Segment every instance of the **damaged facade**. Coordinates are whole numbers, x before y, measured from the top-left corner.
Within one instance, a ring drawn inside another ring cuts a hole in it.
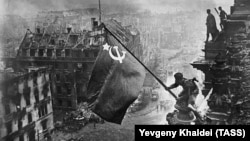
[[[52,67],[53,72],[52,79],[55,83],[52,88],[52,93],[53,109],[75,110],[77,108],[77,104],[86,100],[84,96],[86,92],[88,81],[96,58],[100,48],[104,43],[104,30],[95,18],[91,18],[91,30],[83,30],[79,32],[74,30],[74,26],[65,27],[59,31],[54,28],[55,23],[47,26],[36,26],[35,31],[27,30],[27,31],[19,47],[16,58],[3,58],[7,65],[7,67],[12,67],[16,72],[21,71],[27,71],[27,68],[34,68],[43,66],[46,67]],[[143,60],[147,57],[142,57],[142,47],[140,43],[140,33],[135,29],[131,27],[123,27],[120,23],[115,20],[108,20],[105,24],[108,29],[112,32],[126,45],[132,46],[129,48],[139,59]]]
[[[79,106],[82,102],[86,101],[85,97],[88,81],[92,71],[92,68],[98,55],[99,51],[104,43],[105,32],[103,26],[95,20],[95,18],[89,19],[91,26],[91,30],[74,30],[75,25],[69,26],[61,26],[58,31],[56,27],[60,27],[60,22],[49,24],[46,21],[45,24],[37,22],[34,30],[28,29],[23,38],[20,44],[15,57],[10,57],[6,56],[1,58],[5,65],[5,71],[10,70],[16,73],[29,73],[26,75],[16,77],[12,79],[18,82],[14,86],[10,87],[8,82],[13,80],[8,80],[2,82],[1,89],[3,95],[6,95],[4,92],[6,87],[13,91],[16,90],[16,92],[20,98],[21,104],[17,103],[15,104],[10,100],[6,101],[0,114],[3,125],[1,127],[1,138],[4,140],[33,140],[42,140],[45,138],[49,138],[50,133],[58,119],[54,118],[53,122],[53,115],[56,117],[56,111],[62,112],[79,110]],[[129,47],[128,49],[144,63],[150,65],[143,54],[143,48],[140,39],[140,32],[131,26],[123,26],[117,21],[112,19],[104,22],[107,29],[108,29],[125,45]],[[6,120],[15,115],[20,115],[17,107],[21,107],[19,112],[23,114],[15,120]],[[48,94],[45,94],[44,90],[49,90]],[[4,72],[8,75],[13,72]],[[7,105],[11,105],[9,110]],[[41,67],[46,69],[40,70]],[[6,99],[4,96],[0,98]],[[18,87],[15,89],[12,87]]]
[[[51,79],[50,70],[44,68],[36,70],[29,73],[19,73],[5,72],[1,72],[0,103],[0,141],[12,141],[16,140],[23,141],[27,141],[42,140],[49,137],[51,132],[54,127],[53,121],[52,98],[52,94],[51,89],[52,83]]]
[[[198,69],[202,71],[205,75],[205,86],[203,90],[204,96],[207,96],[211,88],[213,88],[212,94],[209,97],[207,102],[210,110],[206,114],[207,118],[209,119],[207,124],[250,124],[249,111],[250,107],[249,86],[249,70],[250,36],[250,2],[246,0],[235,0],[235,4],[231,8],[231,14],[226,22],[225,31],[220,33],[217,40],[214,42],[210,42],[206,43],[204,51],[205,55],[204,59],[196,61],[192,63],[193,67]]]
[[[53,71],[53,75],[52,78],[55,83],[53,87],[53,108],[60,109],[66,109],[70,110],[75,109],[77,105],[77,101],[81,101],[85,92],[88,79],[91,72],[92,66],[98,54],[99,48],[103,41],[103,38],[98,35],[102,34],[102,31],[97,29],[98,23],[92,18],[92,31],[84,31],[77,33],[73,32],[71,28],[67,28],[64,33],[50,32],[46,32],[46,30],[42,30],[41,27],[36,27],[36,32],[29,31],[28,30],[19,48],[16,59],[12,62],[14,67],[14,71],[24,71],[24,69],[31,67],[37,67],[41,66],[52,67]]]

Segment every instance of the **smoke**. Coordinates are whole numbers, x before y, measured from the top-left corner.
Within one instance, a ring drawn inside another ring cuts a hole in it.
[[[107,12],[114,11],[121,12],[143,10],[150,10],[154,12],[164,12],[185,11],[191,11],[195,10],[200,11],[207,11],[205,9],[218,7],[215,2],[215,0],[135,0],[100,0],[101,2],[103,11]],[[7,14],[15,14],[23,16],[35,15],[38,11],[59,10],[77,9],[82,8],[98,8],[98,0],[0,0],[2,8],[0,12]],[[221,1],[226,1],[224,0],[218,0]],[[233,0],[226,0],[231,1]]]
[[[1,5],[2,7],[0,12],[3,14],[12,14],[19,15],[23,17],[32,16],[30,15],[35,15],[40,11],[53,11],[62,10],[90,8],[98,8],[98,1],[100,0],[0,0],[1,1]],[[128,11],[133,11],[138,9],[138,6],[134,4],[134,2],[130,0],[101,0],[102,7],[103,11],[109,12],[112,11],[117,11],[121,12]]]
[[[164,13],[167,12],[184,11],[195,11],[193,10],[200,11],[204,11],[208,8],[212,8],[216,7],[214,0],[137,0],[138,4],[142,7],[141,8],[145,9],[145,8],[150,10],[154,12]]]

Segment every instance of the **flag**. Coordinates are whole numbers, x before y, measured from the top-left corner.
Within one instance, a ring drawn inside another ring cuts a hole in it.
[[[128,108],[137,98],[141,89],[142,88],[145,76],[145,70],[143,66],[116,40],[113,36],[106,32],[106,43],[102,46],[95,62],[91,76],[88,85],[86,94],[88,101],[90,109],[105,120],[111,122],[121,124],[121,123]]]

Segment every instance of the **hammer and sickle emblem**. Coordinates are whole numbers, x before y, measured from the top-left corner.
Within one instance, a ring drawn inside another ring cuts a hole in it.
[[[112,47],[110,48],[109,49],[109,54],[111,58],[120,62],[121,64],[122,62],[125,57],[126,52],[124,51],[122,51],[122,57],[118,50],[118,46],[115,46],[113,47],[116,51],[117,57],[112,54]]]

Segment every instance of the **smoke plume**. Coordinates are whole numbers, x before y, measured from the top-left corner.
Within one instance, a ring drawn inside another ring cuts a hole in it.
[[[232,0],[100,0],[101,2],[103,11],[108,12],[117,11],[115,12],[120,12],[144,10],[150,10],[153,12],[160,12],[158,13],[167,12],[173,12],[177,10],[180,11],[191,11],[195,10],[200,11],[206,11],[209,7],[210,9],[218,7],[217,3],[223,3],[219,1],[227,2]],[[25,17],[33,14],[34,16],[38,11],[59,10],[77,9],[82,8],[98,8],[98,0],[1,0],[1,14],[16,14]]]

